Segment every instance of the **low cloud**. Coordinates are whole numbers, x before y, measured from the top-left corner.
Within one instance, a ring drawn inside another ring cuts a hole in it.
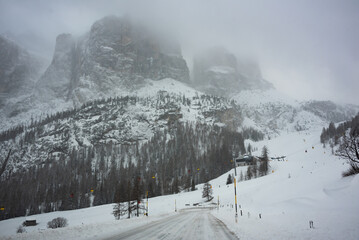
[[[43,53],[51,56],[57,34],[65,32],[80,35],[88,31],[93,22],[107,15],[128,15],[157,28],[177,38],[181,42],[184,55],[190,63],[193,53],[209,46],[220,45],[239,55],[250,55],[259,61],[264,77],[273,83],[277,89],[297,98],[326,99],[349,103],[359,103],[359,96],[356,92],[359,87],[358,75],[359,63],[359,2],[354,0],[335,1],[327,0],[310,1],[278,0],[261,0],[253,1],[225,0],[221,1],[209,0],[191,1],[187,0],[177,1],[156,0],[148,1],[131,0],[127,1],[115,0],[104,1],[84,0],[80,1],[16,0],[8,1],[0,0],[0,33],[10,33],[29,42],[40,43]]]

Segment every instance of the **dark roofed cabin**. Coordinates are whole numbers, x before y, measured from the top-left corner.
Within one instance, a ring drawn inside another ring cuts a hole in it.
[[[37,224],[35,219],[28,219],[26,220],[25,221],[25,225],[28,226],[36,226]]]
[[[237,158],[236,160],[236,164],[237,166],[241,166],[252,165],[253,163],[253,156],[250,156],[246,155],[241,158]]]

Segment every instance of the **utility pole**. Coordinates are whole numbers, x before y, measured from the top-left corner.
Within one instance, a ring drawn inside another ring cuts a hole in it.
[[[237,175],[236,168],[236,163],[235,159],[234,146],[232,150],[232,155],[234,166],[235,175],[234,180],[234,186],[235,202],[235,220],[237,224],[238,221],[238,217],[237,202],[236,187],[236,179]]]
[[[199,174],[200,168],[197,168],[197,184],[199,184]]]

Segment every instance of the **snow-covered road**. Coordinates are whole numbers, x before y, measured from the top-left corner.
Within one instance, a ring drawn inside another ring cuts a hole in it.
[[[194,209],[192,210],[188,210],[182,211],[177,215],[166,218],[159,221],[150,223],[146,225],[124,232],[112,237],[104,239],[106,240],[135,239],[207,239],[222,239],[220,240],[238,239],[222,222],[210,214],[210,209]]]

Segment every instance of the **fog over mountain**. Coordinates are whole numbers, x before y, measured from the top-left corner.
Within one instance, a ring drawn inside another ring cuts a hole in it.
[[[359,97],[356,91],[359,87],[358,75],[359,55],[359,31],[357,27],[359,23],[359,3],[355,1],[286,1],[282,0],[268,1],[166,1],[162,0],[148,1],[75,1],[46,1],[42,0],[30,1],[6,1],[0,0],[0,33],[9,36],[29,51],[33,51],[51,59],[55,45],[55,38],[61,33],[70,33],[76,37],[84,35],[95,21],[107,15],[128,16],[133,19],[144,22],[153,29],[166,33],[161,35],[177,39],[181,43],[182,53],[191,71],[193,64],[193,57],[204,49],[215,46],[223,46],[236,56],[245,56],[257,62],[264,78],[273,84],[275,88],[299,99],[307,99],[330,100],[347,103],[359,103]]]

